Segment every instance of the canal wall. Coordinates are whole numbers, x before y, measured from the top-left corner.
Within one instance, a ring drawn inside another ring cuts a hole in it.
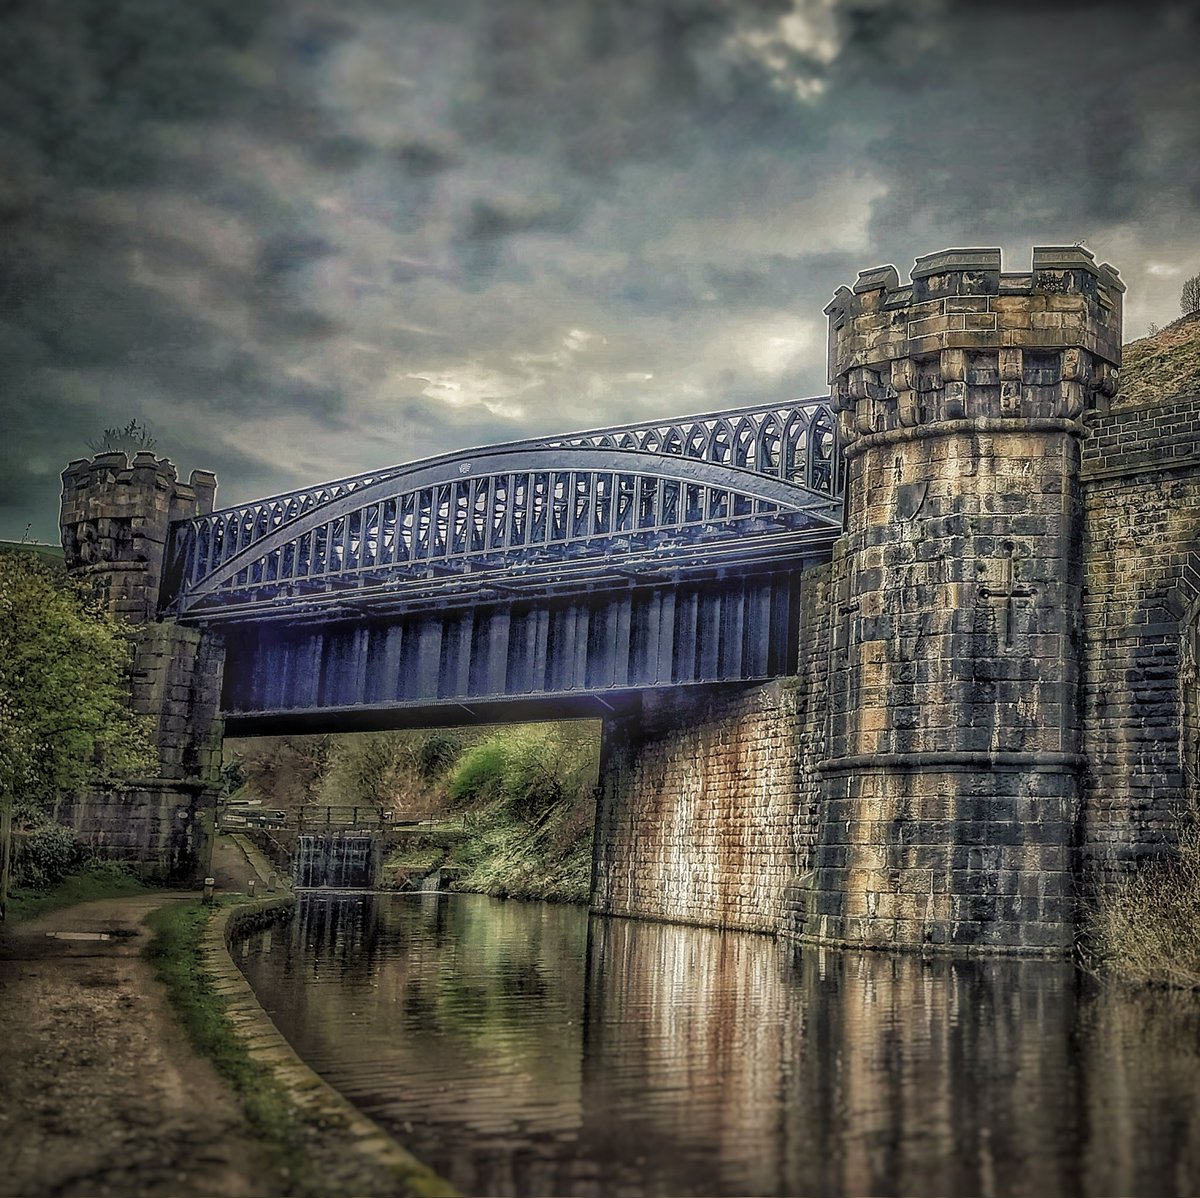
[[[201,960],[206,979],[221,1008],[221,1012],[250,1059],[278,1083],[291,1118],[305,1137],[305,1153],[323,1183],[352,1191],[453,1197],[457,1192],[305,1064],[275,1026],[233,958],[236,945],[256,932],[290,920],[296,907],[292,897],[240,904],[217,911],[206,929],[201,945]]]
[[[847,462],[847,530],[806,595],[797,677],[784,684],[696,701],[665,693],[639,711],[606,724],[594,891],[597,910],[760,930],[825,942],[969,952],[1068,953],[1080,903],[1142,860],[1169,851],[1200,794],[1200,696],[1196,668],[1200,591],[1200,397],[1184,395],[1122,404],[1116,393],[1123,288],[1114,271],[1078,248],[1036,250],[1029,273],[1002,274],[998,250],[949,251],[921,259],[904,285],[891,267],[865,272],[830,305],[830,382]]]
[[[824,751],[830,597],[828,566],[807,570],[802,577],[800,659],[797,676],[763,685],[681,696],[679,692],[657,692],[643,699],[634,710],[604,721],[597,812],[592,907],[596,911],[775,933],[818,836],[819,785],[816,767]]]

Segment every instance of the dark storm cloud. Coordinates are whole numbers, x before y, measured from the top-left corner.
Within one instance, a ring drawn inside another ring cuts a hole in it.
[[[871,143],[871,155],[889,188],[890,202],[876,209],[875,233],[892,244],[912,226],[940,225],[954,238],[982,225],[1003,238],[1037,226],[1079,239],[1099,228],[1142,219],[1178,195],[1200,195],[1200,80],[1194,67],[1200,38],[1200,12],[1191,3],[950,5],[924,27],[919,46],[901,32],[896,44],[886,46],[889,71],[867,71],[882,49],[856,42],[836,67],[840,87],[856,90],[865,111],[878,110],[879,135]]]
[[[1016,244],[1083,238],[1131,279],[1130,311],[1169,299],[1176,262],[1200,237],[1195,6],[1055,3],[990,5],[923,0],[416,0],[400,6],[375,0],[30,0],[7,7],[0,45],[0,394],[4,395],[3,536],[33,522],[52,538],[58,470],[100,430],[139,415],[157,426],[161,453],[219,470],[226,501],[461,445],[818,391],[824,374],[822,305],[856,270],[959,242]]]
[[[395,158],[408,174],[419,178],[423,178],[436,175],[454,166],[457,161],[456,156],[435,145],[420,141],[411,141],[395,147]]]

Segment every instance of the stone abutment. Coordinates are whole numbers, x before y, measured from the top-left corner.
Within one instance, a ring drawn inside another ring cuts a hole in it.
[[[220,693],[223,662],[221,645],[211,633],[158,618],[159,595],[165,571],[170,523],[212,510],[216,482],[211,472],[194,471],[186,484],[178,480],[173,464],[150,453],[138,453],[131,463],[123,452],[72,462],[64,473],[60,526],[67,568],[110,613],[127,623],[131,648],[130,707],[156,720],[157,773],[114,790],[95,789],[67,795],[57,804],[56,819],[72,826],[97,855],[126,862],[152,880],[186,885],[202,879],[210,863],[221,755]]]

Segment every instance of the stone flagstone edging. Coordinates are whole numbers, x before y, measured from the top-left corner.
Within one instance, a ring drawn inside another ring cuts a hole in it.
[[[403,1147],[307,1066],[277,1029],[231,956],[230,945],[239,935],[287,917],[296,901],[289,895],[220,909],[208,924],[202,944],[203,963],[214,984],[214,991],[226,999],[226,1015],[252,1058],[270,1068],[303,1123],[324,1131],[336,1127],[341,1148],[364,1159],[364,1164],[394,1180],[396,1188],[387,1194],[434,1198],[457,1195],[457,1191]]]

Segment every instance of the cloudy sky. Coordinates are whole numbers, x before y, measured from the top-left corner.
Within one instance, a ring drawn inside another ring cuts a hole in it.
[[[216,469],[223,503],[491,440],[822,393],[825,377],[823,304],[861,269],[955,245],[1001,245],[1008,269],[1022,269],[1032,244],[1084,243],[1128,281],[1126,340],[1177,316],[1181,281],[1200,268],[1200,7],[1194,3],[942,0],[44,0],[5,5],[0,72],[0,537],[57,540],[58,472],[107,426],[143,419],[178,466]]]

